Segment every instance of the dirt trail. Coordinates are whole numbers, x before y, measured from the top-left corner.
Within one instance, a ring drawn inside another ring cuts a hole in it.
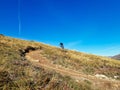
[[[75,77],[73,76],[77,77],[80,77],[82,75],[83,78],[83,75],[76,71],[66,68],[62,67],[59,65],[52,64],[51,62],[44,57],[41,56],[39,51],[34,51],[26,54],[26,58],[35,64],[39,65],[47,69],[50,69],[55,70],[55,71],[64,75],[69,75]],[[86,77],[87,77],[87,76],[86,75]]]
[[[57,73],[61,73],[60,74],[69,76],[75,79],[77,80],[75,81],[87,80],[95,83],[99,83],[100,81],[101,84],[106,82],[110,82],[118,85],[119,87],[120,85],[120,81],[115,80],[111,79],[101,79],[91,75],[87,75],[79,72],[78,71],[74,71],[74,70],[63,67],[59,66],[61,65],[52,64],[52,62],[49,62],[51,61],[41,55],[41,51],[33,51],[31,52],[30,52],[26,54],[26,58],[32,62],[33,64],[42,66],[43,68],[53,70],[57,72]]]

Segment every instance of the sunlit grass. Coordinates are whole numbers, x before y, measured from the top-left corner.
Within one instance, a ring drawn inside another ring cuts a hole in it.
[[[0,90],[38,90],[42,89],[49,90],[92,90],[96,89],[92,83],[93,82],[87,81],[81,81],[77,82],[73,79],[72,78],[67,76],[63,76],[53,71],[46,70],[41,67],[33,65],[32,63],[22,58],[24,58],[25,57],[21,57],[20,54],[19,50],[21,49],[23,50],[29,46],[36,47],[43,51],[40,54],[44,57],[45,57],[50,61],[54,63],[52,64],[60,65],[63,67],[72,69],[85,74],[95,75],[97,73],[103,74],[107,76],[112,78],[115,76],[120,76],[120,61],[119,61],[104,57],[92,55],[74,51],[70,50],[62,50],[62,49],[51,46],[37,42],[22,40],[17,39],[3,36],[0,36]],[[110,87],[113,87],[111,86],[113,85],[109,84]],[[105,89],[107,90],[109,88]]]

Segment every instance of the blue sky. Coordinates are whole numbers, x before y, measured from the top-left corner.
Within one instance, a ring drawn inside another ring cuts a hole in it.
[[[58,46],[59,42],[63,42],[66,48],[75,50],[88,53],[100,55],[107,56],[115,55],[120,53],[120,1],[118,0],[0,0],[0,33],[5,34],[5,35],[20,38],[30,40],[34,40],[52,45]],[[18,12],[20,16],[21,28],[20,36],[19,33]],[[20,8],[18,8],[19,6],[20,4]],[[17,2],[20,1],[20,3]]]

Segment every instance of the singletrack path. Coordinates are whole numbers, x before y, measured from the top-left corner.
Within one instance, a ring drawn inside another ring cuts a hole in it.
[[[112,83],[114,87],[114,84],[116,88],[120,87],[120,81],[112,79],[101,79],[91,75],[87,75],[81,72],[76,71],[71,69],[60,66],[61,65],[54,64],[49,60],[45,57],[44,58],[41,54],[42,51],[36,50],[37,51],[32,51],[28,53],[27,52],[25,57],[28,58],[26,59],[30,61],[34,64],[38,66],[40,66],[48,70],[52,70],[56,71],[56,72],[61,74],[64,75],[69,76],[77,81],[77,82],[87,80],[93,83],[95,84],[93,85],[100,84],[101,85],[105,83]]]

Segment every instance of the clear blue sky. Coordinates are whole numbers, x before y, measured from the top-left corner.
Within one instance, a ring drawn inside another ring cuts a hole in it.
[[[20,36],[18,33],[19,29],[18,16],[18,0],[0,0],[0,33],[2,33],[8,36],[31,40],[34,40],[57,46],[59,45],[59,42],[63,42],[66,48],[80,51],[99,55],[108,56],[114,55],[120,53],[120,0],[20,0],[20,8],[21,28],[21,32]]]

